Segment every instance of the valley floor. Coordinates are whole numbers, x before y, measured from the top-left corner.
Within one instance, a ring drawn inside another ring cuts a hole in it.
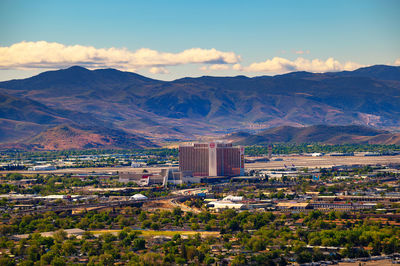
[[[316,157],[301,155],[284,155],[282,156],[272,157],[272,161],[266,162],[246,163],[245,168],[246,170],[265,169],[272,169],[285,168],[285,164],[289,168],[293,166],[303,168],[303,167],[314,168],[318,167],[325,168],[329,168],[333,166],[348,165],[375,165],[380,164],[384,165],[393,164],[400,164],[400,155],[392,156],[365,156],[361,155],[349,156],[328,156],[330,155]],[[46,171],[0,171],[0,174],[11,173],[17,172],[23,174],[43,174],[58,173],[56,174],[71,173],[75,174],[82,173],[99,173],[136,172],[141,173],[145,169],[150,172],[158,172],[164,168],[168,168],[168,166],[163,166],[151,167],[147,166],[147,167],[134,168],[130,167],[112,167],[90,168],[69,168]],[[283,159],[280,161],[273,161],[278,158]]]

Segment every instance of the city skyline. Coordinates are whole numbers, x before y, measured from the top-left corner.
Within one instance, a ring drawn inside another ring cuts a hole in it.
[[[397,15],[400,5],[398,1],[308,1],[252,2],[252,4],[236,1],[191,3],[176,1],[167,4],[161,1],[139,2],[120,1],[111,4],[104,1],[66,2],[38,1],[2,1],[1,6],[0,80],[29,77],[40,72],[77,65],[89,68],[115,68],[126,71],[131,71],[150,77],[163,80],[171,80],[187,76],[226,76],[243,75],[250,76],[271,75],[297,71],[323,72],[349,70],[376,64],[400,65],[400,36],[396,34],[400,24],[400,20]]]

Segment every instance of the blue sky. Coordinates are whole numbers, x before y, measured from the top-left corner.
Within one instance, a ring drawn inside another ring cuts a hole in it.
[[[1,0],[0,7],[0,80],[26,77],[50,69],[62,68],[77,64],[93,68],[113,67],[123,70],[134,71],[144,75],[165,80],[169,80],[185,76],[219,75],[270,75],[297,70],[317,72],[349,70],[362,66],[377,64],[400,64],[400,0],[297,1],[109,1],[89,0],[83,1],[35,1]]]

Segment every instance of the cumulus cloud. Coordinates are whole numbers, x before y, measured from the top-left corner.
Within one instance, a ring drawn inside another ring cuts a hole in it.
[[[169,74],[169,72],[166,68],[162,67],[151,67],[149,70],[150,73],[155,74]]]
[[[212,71],[227,70],[231,67],[230,66],[226,64],[212,64],[214,65],[206,66],[202,66],[200,69],[203,71]]]
[[[259,62],[253,63],[248,66],[243,67],[237,64],[233,66],[234,69],[247,72],[254,72],[277,73],[282,73],[294,71],[326,72],[335,71],[349,70],[353,70],[363,66],[363,65],[353,62],[346,62],[342,63],[337,60],[333,58],[328,58],[327,60],[315,59],[311,60],[300,57],[294,60],[290,60],[285,58],[278,57],[274,57],[263,62]]]
[[[242,68],[241,64],[237,63],[238,64],[234,64],[232,67],[233,69],[238,71],[242,70]]]
[[[7,47],[0,47],[0,69],[33,68],[54,68],[67,67],[75,64],[88,67],[113,67],[122,69],[133,70],[141,68],[151,68],[150,71],[159,73],[167,71],[161,67],[188,64],[234,64],[240,62],[240,56],[232,52],[225,52],[214,49],[191,48],[178,53],[173,53],[161,52],[147,48],[143,48],[135,51],[131,51],[125,48],[96,48],[92,46],[74,45],[66,45],[54,42],[39,41],[37,42],[26,42],[24,41]]]
[[[399,57],[396,61],[395,59],[394,65],[399,66],[400,66],[400,59]]]

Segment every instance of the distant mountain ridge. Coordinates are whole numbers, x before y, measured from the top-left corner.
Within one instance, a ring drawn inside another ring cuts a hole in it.
[[[322,73],[314,73],[303,71],[292,72],[287,74],[279,75],[277,76],[295,77],[299,78],[332,77],[363,77],[375,79],[379,80],[396,81],[400,81],[400,69],[399,67],[384,65],[375,65],[373,66],[365,67],[357,69],[353,71],[330,72]]]
[[[345,144],[400,144],[400,133],[391,133],[384,130],[380,130],[363,126],[352,125],[342,126],[318,125],[306,127],[300,127],[282,126],[265,130],[256,134],[242,133],[240,132],[227,135],[225,139],[240,145],[267,145],[275,143],[294,143],[298,144],[303,143]]]
[[[262,76],[250,78],[245,76],[184,78],[168,82],[151,79],[137,74],[110,69],[90,70],[77,66],[66,69],[45,72],[30,78],[0,82],[0,143],[29,142],[32,138],[50,128],[60,125],[69,125],[73,128],[90,131],[87,127],[98,128],[97,132],[111,130],[132,135],[155,142],[161,142],[166,139],[190,140],[206,135],[225,134],[231,132],[260,130],[284,125],[300,127],[320,124],[339,125],[352,124],[384,129],[400,129],[400,67],[378,65],[351,71],[320,73],[296,72],[274,76]]]
[[[67,110],[62,110],[51,108],[39,103],[25,98],[21,98],[0,93],[0,148],[17,148],[33,150],[58,150],[71,149],[104,148],[137,148],[154,147],[158,145],[146,139],[124,131],[116,129],[112,129],[112,124],[99,120],[90,114]]]
[[[152,142],[140,137],[120,131],[96,128],[85,128],[73,127],[70,125],[60,125],[46,130],[24,143],[26,148],[38,150],[56,150],[79,149],[117,149],[121,148],[130,149],[146,148],[157,147]]]

